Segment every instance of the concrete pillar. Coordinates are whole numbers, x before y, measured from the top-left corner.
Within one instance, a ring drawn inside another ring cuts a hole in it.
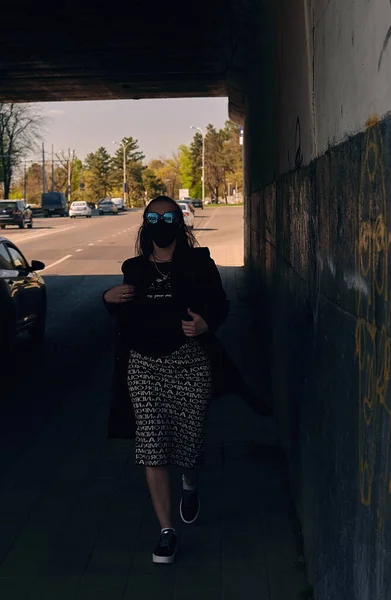
[[[251,50],[252,60],[247,72],[245,101],[244,140],[243,152],[244,156],[245,229],[246,246],[245,251],[245,262],[251,261],[252,247],[259,242],[259,210],[259,196],[263,188],[275,179],[277,154],[276,115],[276,25],[275,2],[271,0],[262,0],[256,15],[258,22],[258,34],[251,42]]]

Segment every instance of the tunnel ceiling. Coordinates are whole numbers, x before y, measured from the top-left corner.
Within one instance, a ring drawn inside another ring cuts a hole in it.
[[[230,2],[216,0],[180,3],[176,0],[169,2],[127,2],[122,9],[120,2],[84,7],[83,3],[48,7],[44,13],[33,3],[26,5],[7,2],[4,8],[0,25],[0,96],[3,101],[45,101],[206,96],[228,96],[228,75],[233,54],[232,33],[232,20],[234,16]]]

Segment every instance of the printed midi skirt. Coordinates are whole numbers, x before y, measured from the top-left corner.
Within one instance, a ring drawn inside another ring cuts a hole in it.
[[[134,350],[130,351],[128,367],[128,388],[136,420],[135,457],[137,465],[160,466],[171,464],[184,468],[193,468],[203,460],[204,428],[207,410],[212,394],[212,381],[210,363],[204,351],[195,340],[191,339],[170,355],[159,357],[144,356]]]

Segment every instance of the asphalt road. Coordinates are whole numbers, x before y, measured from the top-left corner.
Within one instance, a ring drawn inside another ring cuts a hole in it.
[[[62,425],[78,404],[82,407],[72,430],[75,436],[80,435],[95,413],[97,406],[107,411],[113,356],[112,346],[114,322],[107,315],[101,300],[102,293],[108,288],[121,282],[121,264],[127,258],[133,256],[136,237],[142,214],[141,209],[114,216],[96,216],[91,219],[72,219],[66,218],[36,219],[33,230],[6,229],[0,233],[14,242],[30,261],[34,259],[43,261],[47,267],[43,273],[48,293],[48,312],[46,342],[41,352],[32,346],[27,335],[20,336],[17,342],[13,373],[2,374],[0,409],[0,467],[3,480],[5,476],[11,477],[11,486],[25,477],[17,469],[27,469],[25,458],[37,438],[51,423],[56,422],[56,439],[42,442],[42,452],[47,454],[48,446],[61,447],[64,452],[71,442],[69,423]],[[241,208],[223,208],[206,209],[197,212],[195,231],[201,245],[216,246],[242,238],[243,212]]]

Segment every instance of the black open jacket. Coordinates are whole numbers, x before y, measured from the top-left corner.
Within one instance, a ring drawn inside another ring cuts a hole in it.
[[[194,312],[201,315],[208,325],[209,331],[195,338],[207,353],[211,363],[214,397],[233,392],[243,396],[247,388],[238,370],[214,334],[226,319],[229,311],[229,302],[223,287],[219,272],[207,248],[193,248],[173,258],[171,278],[184,313],[190,308]],[[109,438],[129,439],[134,437],[136,426],[134,414],[127,387],[127,369],[129,352],[132,347],[131,328],[129,324],[131,319],[132,301],[125,304],[107,303],[103,297],[104,304],[110,315],[117,317],[115,353],[115,363],[113,376],[112,395],[107,434]],[[139,290],[145,290],[146,258],[139,256],[125,261],[122,266],[123,284],[132,284]]]

